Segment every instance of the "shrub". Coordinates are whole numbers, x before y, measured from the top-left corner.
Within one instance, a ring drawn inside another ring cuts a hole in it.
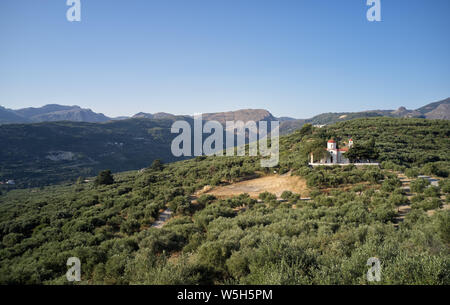
[[[441,237],[447,244],[450,243],[450,211],[446,210],[441,213],[438,214],[438,227]]]
[[[9,234],[4,236],[2,242],[4,246],[8,247],[12,247],[16,244],[20,242],[24,237],[24,235],[20,233],[11,233]]]
[[[178,212],[183,213],[182,210],[184,210],[190,203],[189,199],[187,197],[183,196],[176,196],[176,197],[172,199],[168,206],[171,210],[178,213]],[[183,208],[178,211],[178,208],[179,206],[183,206]]]
[[[443,179],[439,181],[439,185],[443,193],[448,194],[450,193],[450,179]]]
[[[121,232],[128,234],[132,234],[140,230],[140,224],[137,220],[133,219],[129,219],[127,220],[121,224],[121,229],[120,227]]]
[[[216,200],[216,197],[214,195],[208,194],[203,194],[205,195],[201,195],[197,200],[198,203],[204,207]]]
[[[268,192],[266,191],[267,192],[260,193],[258,197],[260,199],[263,201],[272,201],[277,199],[276,195]]]
[[[433,176],[433,175],[441,177],[448,177],[448,172],[444,169],[441,168],[437,165],[433,163],[428,163],[424,165],[421,170],[424,173],[422,174]]]
[[[228,271],[234,279],[239,279],[247,275],[250,271],[248,265],[249,265],[248,256],[248,252],[247,254],[242,252],[243,251],[237,251],[232,254],[230,258],[226,261],[226,266]]]
[[[435,186],[429,186],[424,190],[423,194],[428,197],[440,197],[440,191],[439,187]]]
[[[398,165],[391,161],[385,161],[381,162],[381,164],[382,168],[386,169],[395,170]]]
[[[396,206],[400,206],[408,203],[408,198],[405,196],[398,194],[392,194],[389,199],[391,203],[395,205]]]
[[[410,188],[412,192],[421,193],[423,193],[425,189],[430,183],[428,179],[420,178],[415,180],[410,183]]]
[[[419,174],[419,170],[416,168],[409,168],[405,170],[405,175],[409,178],[416,178]]]
[[[292,197],[293,193],[289,191],[283,191],[282,195],[281,193],[281,198],[285,200],[289,200]]]
[[[126,194],[130,192],[131,192],[132,188],[130,187],[123,187],[125,188],[121,188],[117,191],[118,195],[121,195]]]
[[[425,196],[421,194],[419,194],[417,195],[412,197],[411,199],[411,203],[418,203],[424,200],[425,200]]]
[[[375,208],[372,212],[376,219],[380,221],[385,223],[393,221],[393,219],[396,215],[392,205],[389,203],[385,204],[383,204],[376,207]]]
[[[114,179],[110,170],[104,170],[99,173],[94,182],[96,186],[101,185],[110,185],[114,183]]]
[[[161,171],[163,168],[163,164],[161,160],[159,159],[157,159],[153,161],[150,167],[151,170],[157,171]]]
[[[434,209],[438,209],[442,207],[442,202],[440,199],[436,198],[430,198],[423,201],[415,203],[412,206],[413,209],[421,209],[425,211],[431,210]]]
[[[396,177],[394,178],[389,178],[384,181],[383,181],[381,189],[386,192],[393,192],[396,188],[401,186],[402,185],[401,181],[397,178]]]

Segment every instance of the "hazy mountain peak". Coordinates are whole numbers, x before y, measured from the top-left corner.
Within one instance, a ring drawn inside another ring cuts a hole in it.
[[[212,113],[206,113],[202,115],[204,120],[215,120],[223,124],[227,121],[241,121],[245,122],[250,121],[275,120],[275,117],[268,111],[264,109],[240,109],[242,110],[224,112]]]
[[[431,119],[441,119],[450,120],[450,103],[443,103],[438,106],[433,110],[427,113],[426,114],[426,118]]]
[[[223,124],[227,121],[244,121],[279,120],[283,125],[288,126],[287,130],[292,130],[297,129],[307,122],[314,124],[328,124],[341,121],[364,117],[384,116],[393,117],[419,117],[431,119],[450,119],[450,98],[431,103],[415,110],[408,110],[404,105],[395,110],[376,110],[356,112],[328,113],[323,113],[309,119],[301,119],[299,120],[288,117],[275,118],[268,110],[262,109],[244,109],[233,111],[210,113],[203,113],[203,120],[216,120]],[[127,117],[110,118],[101,113],[96,113],[90,109],[86,109],[76,105],[72,106],[68,106],[56,104],[49,104],[37,108],[31,107],[15,110],[8,109],[4,107],[0,106],[0,124],[15,123],[28,123],[50,121],[71,121],[94,122],[103,122],[122,119],[127,119]],[[178,117],[192,117],[187,115],[183,116],[162,112],[152,113],[139,112],[131,118],[162,119],[174,119]]]
[[[446,98],[446,99],[435,102],[430,103],[422,107],[417,109],[417,111],[422,112],[420,113],[425,114],[434,110],[442,104],[450,104],[450,98]]]
[[[27,119],[15,113],[13,110],[5,108],[6,107],[0,106],[0,124],[15,123],[27,123],[31,122]]]
[[[151,119],[153,118],[153,114],[149,113],[140,112],[132,116],[132,118],[144,118]]]
[[[58,121],[72,121],[95,122],[105,122],[111,119],[102,114],[93,112],[91,109],[84,109],[76,105],[70,106],[55,104],[48,104],[41,107],[31,107],[14,110],[10,110],[22,120],[2,120],[2,123],[24,123],[35,122]]]
[[[406,107],[402,106],[396,110],[391,112],[392,115],[400,117],[421,117],[422,115],[421,113],[415,110],[408,110]]]

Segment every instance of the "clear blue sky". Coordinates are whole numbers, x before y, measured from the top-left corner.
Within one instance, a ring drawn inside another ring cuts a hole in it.
[[[353,111],[377,109],[415,108],[450,96],[450,0],[382,0],[382,22],[369,23],[366,18],[366,0],[94,0],[82,0],[82,21],[71,23],[66,20],[66,0],[0,0],[0,105],[13,109],[54,103],[86,107],[110,116],[131,115],[140,111],[153,112],[163,111],[179,114],[233,110],[243,108],[266,108],[275,115],[307,118],[322,112]]]

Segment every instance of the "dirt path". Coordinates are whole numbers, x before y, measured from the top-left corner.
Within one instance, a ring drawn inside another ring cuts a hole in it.
[[[402,173],[395,172],[400,180],[401,180],[402,184],[401,188],[405,190],[407,198],[408,198],[409,202],[413,196],[410,189],[410,184],[412,180]],[[404,221],[405,217],[411,210],[411,206],[409,204],[405,205],[398,206],[398,215],[395,219],[395,226],[398,226],[398,223]],[[429,176],[419,175],[417,179],[423,178],[429,180],[432,186],[438,186],[439,179]],[[428,210],[426,215],[432,216],[436,210]],[[440,209],[450,209],[450,205],[446,204]]]
[[[411,194],[410,185],[411,179],[402,173],[396,173],[402,184],[401,188],[405,191],[405,192],[409,202],[412,197],[413,195]],[[411,207],[410,204],[406,204],[398,207],[397,211],[398,215],[394,219],[395,226],[398,226],[399,223],[404,221],[405,218],[407,214],[411,211]]]
[[[158,220],[155,221],[152,225],[152,227],[157,228],[162,228],[172,215],[173,212],[169,209],[168,208],[161,213],[160,214]]]

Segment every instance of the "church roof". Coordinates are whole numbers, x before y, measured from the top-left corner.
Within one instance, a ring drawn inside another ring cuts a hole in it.
[[[332,139],[331,139],[327,142],[330,143],[337,143]]]

